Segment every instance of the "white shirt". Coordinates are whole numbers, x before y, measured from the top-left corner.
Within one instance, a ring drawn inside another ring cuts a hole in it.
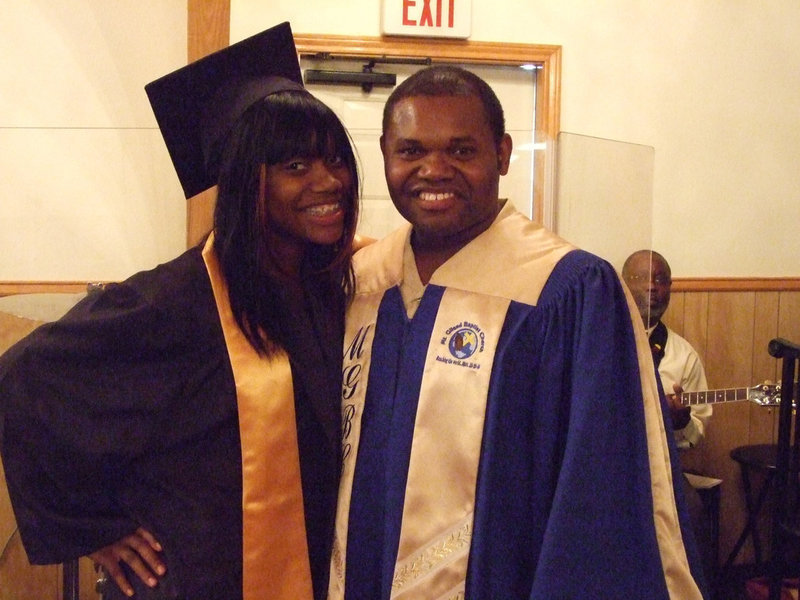
[[[708,389],[707,380],[703,366],[697,353],[687,340],[668,328],[668,335],[663,357],[659,365],[658,369],[665,395],[674,393],[673,384],[678,383],[686,392],[703,391]],[[706,427],[713,410],[711,404],[700,404],[691,406],[689,422],[685,428],[675,431],[676,444],[680,448],[688,448],[696,446],[704,437]],[[648,336],[652,331],[652,327],[648,332]]]

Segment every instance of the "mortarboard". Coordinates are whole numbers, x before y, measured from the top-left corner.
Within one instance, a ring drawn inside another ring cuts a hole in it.
[[[235,122],[250,105],[272,93],[288,89],[303,89],[301,73],[290,25],[285,22],[216,52],[147,84],[145,89],[186,197],[190,198],[216,184],[216,174],[206,169],[207,153],[226,136]]]

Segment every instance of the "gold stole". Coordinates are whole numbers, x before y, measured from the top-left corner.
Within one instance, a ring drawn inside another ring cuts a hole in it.
[[[645,425],[647,433],[652,496],[656,535],[665,579],[670,597],[682,600],[696,599],[700,600],[702,596],[690,572],[675,502],[671,463],[663,416],[655,376],[655,370],[650,344],[634,300],[626,285],[622,282],[632,319],[639,365],[644,404]]]
[[[427,351],[425,371],[416,418],[392,598],[463,598],[474,510],[474,500],[487,395],[496,346],[509,304],[507,299],[448,288],[443,295]],[[401,277],[402,265],[390,265],[366,288],[372,288],[358,294],[349,309],[346,324],[343,371],[344,461],[328,599],[336,600],[344,597],[347,534],[351,493],[371,358],[377,312],[385,290]],[[406,235],[393,235],[395,245],[400,247],[399,257]],[[458,398],[448,404],[445,398]]]
[[[243,600],[304,600],[313,598],[312,584],[307,545],[291,369],[285,352],[269,358],[260,355],[253,349],[238,326],[231,311],[227,287],[214,252],[212,235],[204,246],[203,257],[210,279],[232,368],[236,389],[242,454],[243,568]]]
[[[506,316],[510,300],[447,288],[442,298],[427,354],[415,425],[415,433],[411,451],[398,554],[392,586],[391,598],[428,600],[463,598],[473,522],[475,493],[487,397],[496,347]]]
[[[383,290],[374,293],[357,295],[348,310],[348,317],[346,321],[344,342],[342,402],[343,418],[343,460],[334,539],[332,553],[328,600],[340,600],[344,599],[345,573],[345,555],[352,485],[361,429],[361,424],[375,329],[378,308],[383,296]]]

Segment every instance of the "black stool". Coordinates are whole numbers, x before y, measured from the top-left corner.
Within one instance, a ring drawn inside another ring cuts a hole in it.
[[[758,517],[770,489],[776,470],[777,444],[760,444],[743,446],[732,449],[729,456],[740,465],[747,512],[747,520],[744,528],[727,559],[722,571],[724,573],[730,568],[748,537],[752,538],[756,564],[762,564],[761,544],[757,528]],[[765,478],[759,490],[754,496],[750,479],[750,471],[758,471],[765,472]]]
[[[769,600],[778,600],[783,597],[785,578],[790,577],[797,578],[800,570],[800,489],[800,417],[797,413],[800,396],[797,379],[800,362],[800,345],[781,338],[776,338],[769,342],[768,350],[771,356],[782,359],[781,398],[779,408],[778,438],[775,479],[776,497],[772,511],[773,524],[769,574],[770,584]]]

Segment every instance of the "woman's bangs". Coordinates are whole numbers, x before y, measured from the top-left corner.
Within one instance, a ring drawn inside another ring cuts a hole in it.
[[[294,105],[294,110],[286,111],[275,120],[270,154],[267,158],[268,164],[274,164],[298,157],[322,157],[339,155],[343,143],[348,144],[347,138],[341,139],[344,134],[334,114],[319,110],[315,100],[300,107]]]

